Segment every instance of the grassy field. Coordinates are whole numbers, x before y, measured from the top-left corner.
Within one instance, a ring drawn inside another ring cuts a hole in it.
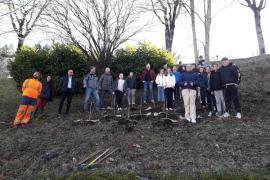
[[[124,125],[119,125],[117,118],[104,118],[104,115],[111,115],[113,111],[104,111],[98,114],[94,114],[93,118],[102,120],[100,124],[93,125],[73,126],[73,121],[79,119],[88,119],[88,114],[82,113],[82,96],[74,97],[70,116],[56,114],[59,101],[58,97],[46,108],[45,115],[37,117],[28,127],[15,129],[10,126],[15,116],[20,100],[20,96],[12,79],[0,80],[0,179],[126,179],[137,179],[141,178],[152,179],[270,179],[270,169],[266,167],[270,160],[270,115],[269,108],[270,100],[268,87],[270,83],[269,75],[270,62],[266,59],[254,64],[244,62],[239,65],[243,73],[243,78],[240,91],[243,115],[242,121],[231,118],[227,120],[207,117],[199,108],[198,113],[204,118],[194,125],[181,120],[177,126],[165,126],[155,124],[161,118],[147,117],[140,119],[136,119],[138,123],[132,132],[127,132]],[[94,169],[86,170],[79,172],[72,168],[64,168],[64,165],[72,165],[73,158],[80,160],[92,152],[110,147],[117,147],[121,149],[112,156],[110,161],[105,161]],[[44,162],[42,156],[52,149],[60,153],[57,157]],[[183,114],[183,107],[181,102],[176,104],[176,113]],[[170,116],[176,119],[177,116]]]

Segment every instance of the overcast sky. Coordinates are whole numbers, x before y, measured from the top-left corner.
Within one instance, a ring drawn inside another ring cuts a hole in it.
[[[253,14],[251,10],[239,4],[237,0],[229,6],[230,0],[226,0],[224,4],[222,0],[213,0],[213,3],[219,3],[213,5],[213,13],[215,16],[213,19],[211,31],[211,46],[210,50],[211,58],[215,58],[218,56],[219,59],[224,56],[228,56],[230,58],[243,58],[258,55],[258,47]],[[178,20],[174,39],[173,50],[176,54],[181,56],[181,60],[186,63],[194,61],[191,26],[189,18],[187,15],[182,15]],[[165,46],[164,33],[164,28],[156,21],[152,27],[147,32],[143,32],[134,37],[133,40],[127,43],[134,44],[147,40],[151,42],[159,47],[164,48]],[[262,25],[265,41],[267,54],[270,52],[270,4],[268,0],[267,8],[262,11]],[[51,44],[53,37],[41,32],[32,32],[26,40],[25,44],[32,46],[38,43],[44,44]],[[8,34],[0,37],[0,46],[13,43],[16,48],[17,39],[15,34]],[[203,41],[203,29],[201,21],[197,21],[198,40]],[[11,27],[9,22],[5,21],[0,24],[0,29],[9,28]],[[201,55],[203,55],[203,47],[200,41],[198,43]],[[148,15],[143,19],[148,19],[152,16]]]

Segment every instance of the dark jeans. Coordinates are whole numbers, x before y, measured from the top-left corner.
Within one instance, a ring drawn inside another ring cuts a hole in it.
[[[234,103],[235,111],[238,113],[242,112],[241,111],[241,107],[238,94],[238,88],[233,85],[229,85],[231,86],[226,86],[225,91],[225,100],[226,108],[226,112],[229,112],[231,108],[232,102]]]
[[[207,89],[205,88],[200,88],[200,92],[201,104],[202,106],[206,106],[206,101],[207,93]]]
[[[105,107],[108,105],[106,104],[104,103],[105,101],[104,101],[105,99],[108,104],[108,102],[107,100],[110,100],[111,103],[112,97],[112,91],[110,90],[101,90],[99,91],[100,93],[99,92],[100,100],[100,105],[101,107]],[[110,104],[109,104],[110,107],[112,105]]]
[[[212,93],[208,91],[206,91],[206,96],[208,109],[211,113],[214,109],[214,106],[216,110],[216,103],[214,95],[210,94]]]
[[[180,98],[180,87],[178,83],[176,83],[174,90],[174,98],[175,100],[179,100]]]
[[[117,103],[118,108],[122,108],[122,103],[124,92],[120,91],[116,90],[118,91],[115,91],[116,101],[116,105]]]
[[[166,107],[167,108],[172,108],[173,106],[173,95],[174,89],[172,88],[166,88],[165,91]]]
[[[62,92],[61,95],[60,105],[59,106],[58,113],[61,113],[64,102],[67,97],[67,104],[66,113],[69,113],[69,111],[72,99],[73,93],[72,94],[72,89],[67,89],[67,90],[66,92]]]

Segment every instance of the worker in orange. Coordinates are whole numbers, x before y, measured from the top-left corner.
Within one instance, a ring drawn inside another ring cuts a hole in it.
[[[40,76],[40,72],[36,72],[33,74],[33,78],[25,80],[22,87],[22,98],[20,106],[13,124],[16,128],[17,127],[21,125],[25,125],[30,121],[32,112],[34,112],[36,104],[37,104],[37,99],[40,94],[42,89],[42,85],[39,80]]]

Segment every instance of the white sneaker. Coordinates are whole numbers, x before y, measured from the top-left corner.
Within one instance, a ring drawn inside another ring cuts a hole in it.
[[[170,111],[173,111],[173,108],[169,108]]]
[[[226,111],[223,115],[224,118],[226,118],[230,117],[230,114],[227,112]]]
[[[167,108],[164,110],[168,111],[170,109]]]
[[[237,113],[236,116],[237,119],[241,119],[241,113]]]
[[[212,112],[209,112],[208,117],[212,117]]]
[[[187,118],[185,119],[189,122],[191,122],[191,118]]]
[[[196,120],[195,119],[191,119],[191,123],[196,123]]]

